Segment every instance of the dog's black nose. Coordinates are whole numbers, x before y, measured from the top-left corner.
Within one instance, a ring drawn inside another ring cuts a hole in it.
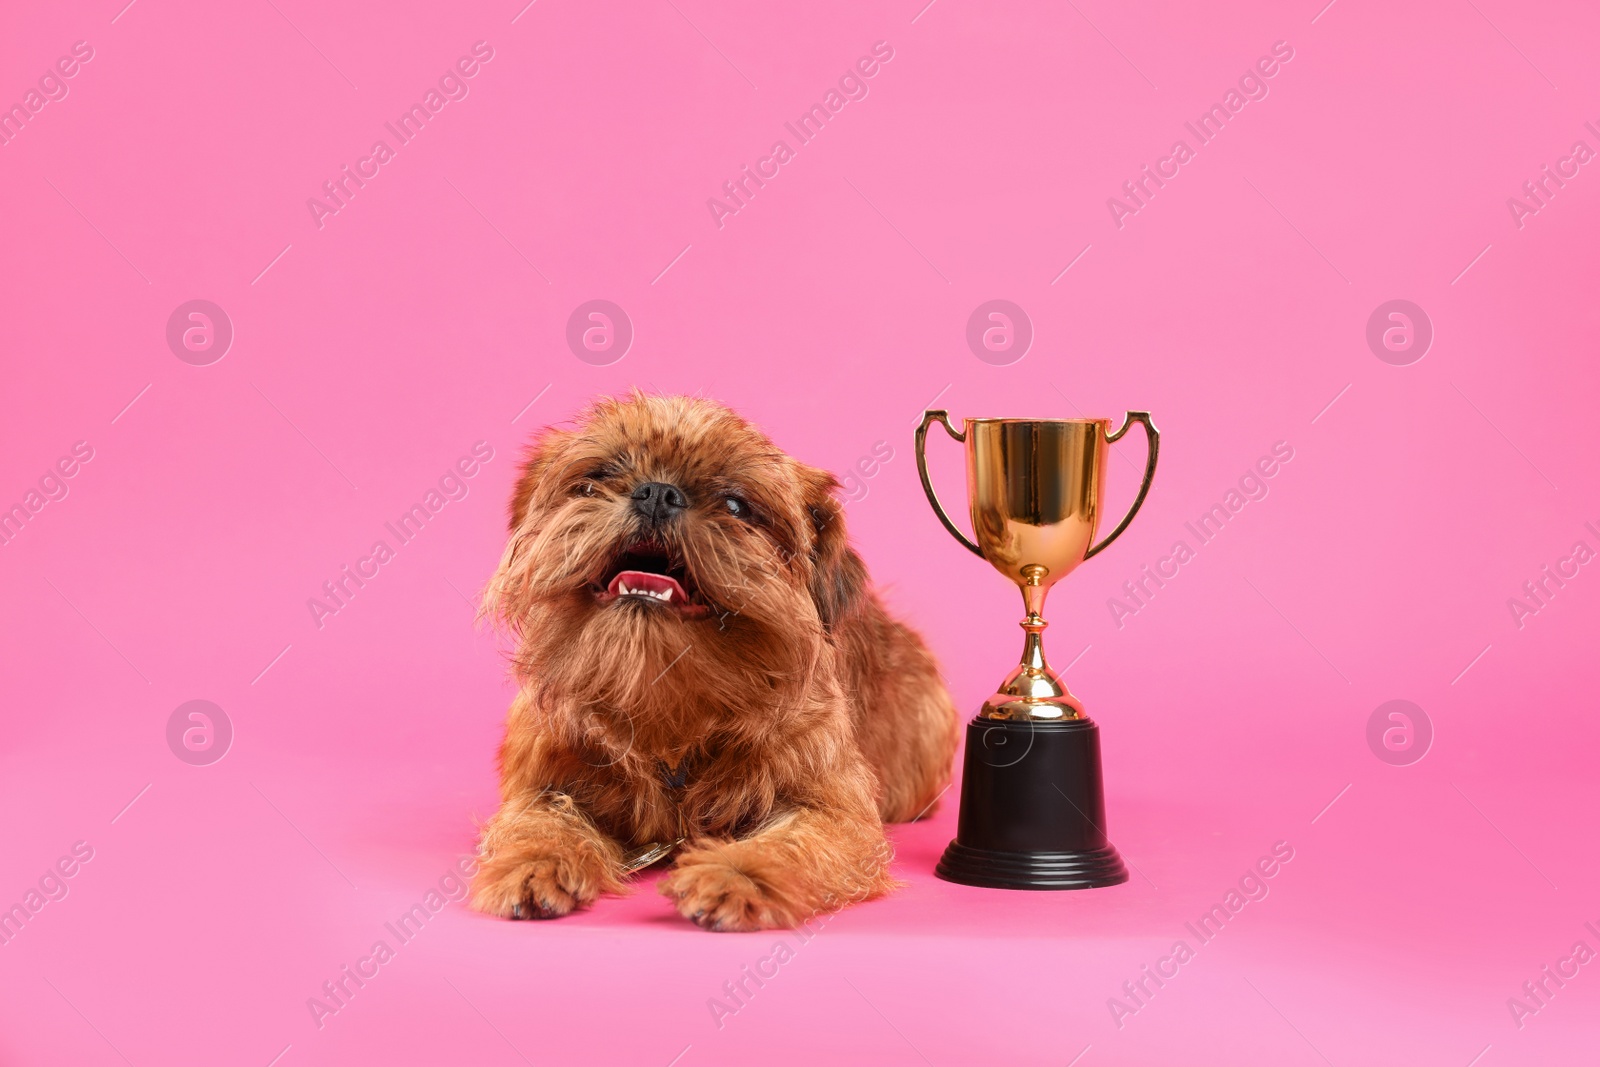
[[[647,518],[657,523],[665,521],[675,513],[688,508],[688,502],[682,491],[676,486],[661,482],[647,482],[638,486],[632,494],[635,509]]]

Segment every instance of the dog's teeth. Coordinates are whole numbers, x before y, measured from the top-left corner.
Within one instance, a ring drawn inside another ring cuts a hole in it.
[[[622,596],[645,596],[665,602],[671,602],[673,598],[673,588],[669,586],[658,590],[645,586],[633,587],[620,580],[617,585],[617,595]]]

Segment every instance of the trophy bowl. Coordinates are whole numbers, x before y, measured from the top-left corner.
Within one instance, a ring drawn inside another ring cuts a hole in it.
[[[958,433],[943,410],[929,410],[916,432],[916,453],[922,485],[937,517],[954,538],[1018,585],[1025,604],[1023,656],[968,725],[957,836],[935,870],[940,878],[965,884],[1002,888],[1071,889],[1117,884],[1127,879],[1126,867],[1106,836],[1098,728],[1046,661],[1042,642],[1044,601],[1051,587],[1083,562],[1103,550],[1127,528],[1148,494],[1157,462],[1160,438],[1147,412],[1130,412],[1115,432],[1108,419],[1039,420],[995,418],[969,419]],[[1107,451],[1137,423],[1143,424],[1150,444],[1142,485],[1128,512],[1103,540],[1094,541],[1102,511]],[[927,431],[935,421],[965,447],[969,509],[974,537],[970,538],[950,519],[932,487],[925,456]]]

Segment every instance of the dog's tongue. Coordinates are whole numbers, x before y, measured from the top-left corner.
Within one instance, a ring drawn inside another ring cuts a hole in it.
[[[647,595],[665,602],[683,604],[687,599],[685,591],[677,581],[669,576],[634,570],[625,570],[618,573],[611,581],[607,592],[612,595]]]

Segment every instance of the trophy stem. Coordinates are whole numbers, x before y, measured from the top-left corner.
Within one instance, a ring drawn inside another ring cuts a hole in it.
[[[1026,614],[1020,625],[1025,630],[1025,641],[1021,664],[1023,668],[1046,673],[1050,670],[1044,655],[1042,645],[1042,634],[1048,624],[1041,614],[1046,590],[1039,583],[1039,575],[1029,573],[1028,583],[1022,587]],[[1030,567],[1029,571],[1043,569]]]
[[[1024,648],[1020,664],[1023,668],[1043,673],[1049,673],[1050,669],[1045,658],[1042,647],[1042,631],[1048,624],[1036,616],[1030,616],[1021,623],[1026,632]]]
[[[1022,609],[1028,613],[1022,620],[1022,631],[1028,635],[1022,642],[1022,665],[1039,670],[1050,670],[1050,664],[1045,663],[1045,628],[1048,624],[1045,619],[1045,587],[1042,583],[1046,569],[1034,564],[1021,569],[1027,584],[1022,585]]]
[[[1087,718],[1077,700],[1048,665],[1042,646],[1042,633],[1048,624],[1041,614],[1047,587],[1042,582],[1047,572],[1043,566],[1034,565],[1022,568],[1026,616],[1020,624],[1026,635],[1021,661],[979,712],[981,718],[1023,721],[1061,721]]]

